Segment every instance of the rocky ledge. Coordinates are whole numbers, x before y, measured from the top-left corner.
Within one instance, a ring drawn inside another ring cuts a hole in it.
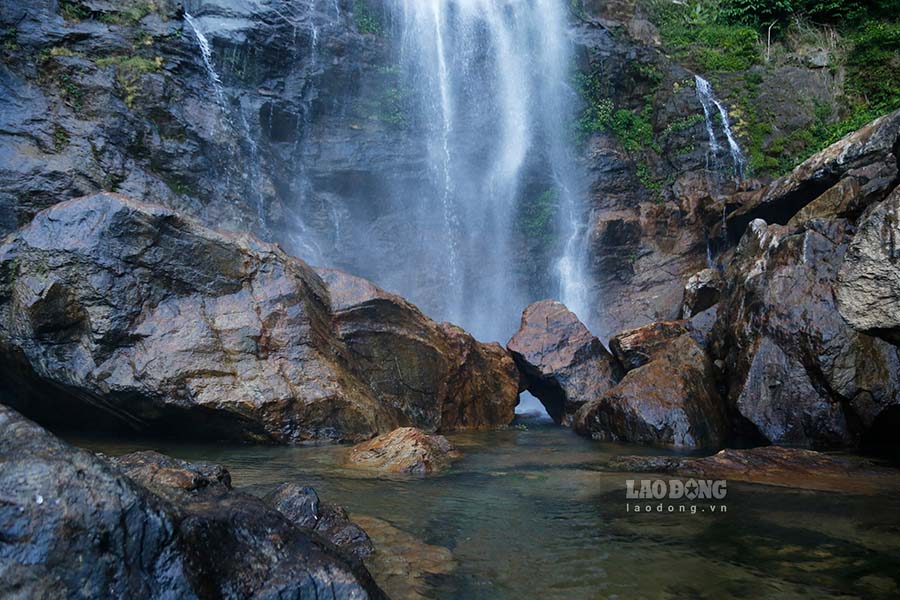
[[[210,230],[168,209],[108,193],[55,204],[0,244],[0,374],[4,381],[0,401],[43,423],[56,426],[219,439],[287,443],[316,439],[359,441],[410,424],[430,431],[501,426],[511,422],[518,399],[518,375],[511,357],[500,346],[481,344],[459,328],[431,321],[410,304],[359,279],[334,271],[317,273],[304,262],[248,235],[227,235]]]
[[[0,406],[0,487],[5,495],[0,507],[0,597],[235,598],[311,597],[336,600],[386,598],[363,566],[314,532],[296,527],[285,516],[256,497],[231,489],[230,479],[221,467],[177,461],[154,453],[140,453],[108,462],[92,454],[69,446],[7,407]]]

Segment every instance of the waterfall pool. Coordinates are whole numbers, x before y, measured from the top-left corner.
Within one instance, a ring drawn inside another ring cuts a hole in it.
[[[496,600],[514,599],[683,598],[896,598],[900,593],[900,498],[822,493],[729,482],[724,511],[662,512],[636,513],[631,510],[635,501],[626,499],[626,482],[654,476],[610,472],[605,465],[613,455],[651,452],[641,447],[595,442],[578,437],[571,431],[542,423],[532,423],[502,431],[448,435],[465,456],[446,474],[423,479],[376,479],[341,466],[346,446],[293,447],[227,446],[170,442],[122,442],[68,437],[74,444],[113,455],[141,449],[154,449],[183,459],[213,461],[229,468],[235,486],[261,495],[283,481],[297,481],[315,487],[323,501],[343,505],[370,533],[379,549],[370,568],[393,598],[475,599]]]

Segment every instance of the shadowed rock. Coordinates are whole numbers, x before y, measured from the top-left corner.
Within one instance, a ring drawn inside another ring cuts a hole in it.
[[[403,298],[386,292],[364,279],[334,269],[316,269],[328,287],[336,333],[348,350],[354,370],[384,404],[399,407],[405,417],[404,423],[432,431],[446,431],[492,427],[511,423],[518,400],[518,372],[511,356],[497,343],[480,343],[459,327],[431,320]]]
[[[445,437],[437,435],[429,435],[417,429],[408,427],[399,429],[354,446],[349,453],[347,460],[350,465],[381,473],[407,474],[422,475],[437,473],[449,467],[454,460],[460,457],[459,453]]]
[[[771,443],[817,448],[835,448],[855,445],[900,400],[898,381],[900,370],[897,348],[879,339],[854,331],[840,315],[835,302],[835,282],[854,229],[844,219],[811,221],[799,231],[754,220],[744,236],[727,271],[717,324],[713,337],[718,355],[728,366],[729,401],[741,418],[737,426],[750,438]]]
[[[712,456],[701,458],[632,456],[613,457],[608,466],[616,470],[638,473],[660,473],[684,477],[710,479],[721,479],[803,489],[873,495],[887,493],[891,490],[900,491],[900,471],[879,467],[868,461],[858,457],[829,455],[809,450],[771,446],[749,449],[726,449]]]
[[[232,598],[311,597],[334,600],[384,598],[363,567],[348,563],[322,543],[291,525],[282,515],[251,496],[229,489],[222,471],[185,463],[149,452],[121,460],[134,480],[93,454],[70,447],[10,409],[0,406],[0,488],[5,496],[0,508],[3,543],[0,547],[0,597]],[[209,481],[209,474],[216,483],[200,486],[184,482]],[[170,476],[181,469],[181,477]],[[140,485],[146,481],[152,491]]]
[[[744,206],[727,216],[728,235],[735,243],[739,240],[750,223],[757,218],[770,223],[786,224],[797,215],[795,222],[817,217],[842,218],[854,218],[871,202],[881,200],[894,184],[898,175],[898,158],[895,153],[900,137],[900,111],[895,111],[872,122],[811,157],[788,174],[775,181],[745,201]]]
[[[520,327],[507,345],[522,373],[525,387],[544,404],[549,415],[558,423],[569,425],[574,414],[583,404],[602,395],[621,378],[621,368],[598,339],[560,302],[545,300],[529,305],[523,313]]]
[[[689,448],[700,447],[713,448],[721,446],[729,429],[724,405],[716,389],[711,361],[704,350],[689,334],[683,334],[653,352],[651,361],[627,372],[622,380],[599,398],[593,400],[581,407],[575,417],[575,428],[578,433],[597,439]]]

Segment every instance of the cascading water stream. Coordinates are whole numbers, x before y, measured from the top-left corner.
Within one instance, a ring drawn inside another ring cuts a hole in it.
[[[697,75],[695,79],[697,94],[703,108],[709,141],[709,155],[712,159],[712,164],[708,164],[709,169],[717,172],[721,167],[719,158],[722,148],[717,139],[714,124],[714,114],[718,115],[723,133],[727,141],[731,160],[734,180],[738,182],[743,180],[746,161],[740,146],[733,133],[727,110],[722,103],[715,98],[711,85],[707,80]]]
[[[573,94],[568,85],[570,61],[564,4],[555,0],[397,0],[395,17],[401,36],[401,66],[415,95],[426,135],[427,163],[432,174],[431,189],[423,195],[434,198],[434,206],[414,213],[422,218],[416,229],[435,233],[409,252],[432,264],[409,266],[441,270],[445,300],[435,316],[458,322],[481,338],[505,341],[517,325],[519,309],[534,299],[516,274],[522,254],[515,246],[515,227],[524,203],[546,191],[556,202],[556,261],[557,290],[547,290],[543,295],[556,294],[574,310],[585,316],[585,284],[579,185],[568,140]],[[441,214],[440,233],[432,215]],[[415,290],[398,290],[417,300]]]

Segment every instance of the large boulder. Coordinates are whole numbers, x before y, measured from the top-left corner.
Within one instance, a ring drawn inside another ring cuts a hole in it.
[[[834,286],[854,228],[843,219],[815,219],[798,228],[768,225],[760,219],[753,222],[742,239],[729,266],[714,335],[715,352],[728,367],[729,402],[739,416],[739,430],[751,440],[802,447],[835,448],[855,445],[900,403],[900,360],[897,348],[877,338],[853,330],[841,316],[836,305]]]
[[[7,407],[0,406],[0,488],[5,496],[0,508],[0,597],[240,598],[310,597],[337,599],[383,598],[382,593],[362,566],[348,563],[328,546],[294,527],[281,514],[251,496],[233,491],[222,478],[208,477],[217,470],[144,455],[124,465],[136,481],[95,455],[69,446]],[[184,485],[191,480],[207,480],[205,485]],[[142,487],[144,481],[154,489]]]
[[[354,446],[346,459],[349,465],[384,474],[424,475],[437,473],[448,468],[461,455],[445,437],[438,435],[430,435],[416,428],[404,427]]]
[[[525,387],[544,404],[550,416],[558,423],[569,425],[574,414],[584,403],[600,397],[621,378],[621,368],[602,344],[566,306],[557,301],[545,300],[530,305],[523,312],[520,328],[510,340],[507,345],[522,373]]]
[[[0,350],[5,383],[2,400],[41,422],[81,427],[129,428],[149,432],[247,440],[289,442],[318,438],[359,440],[400,423],[400,411],[377,401],[370,389],[351,374],[346,350],[332,332],[327,289],[308,265],[248,236],[227,236],[207,229],[169,210],[107,193],[53,205],[0,245]]]
[[[864,216],[848,249],[835,286],[835,293],[839,311],[849,324],[859,331],[885,339],[894,344],[900,344],[900,188],[896,188],[890,196]]]
[[[429,431],[445,431],[482,428],[508,424],[513,419],[518,399],[518,372],[511,356],[497,343],[480,343],[463,330],[451,324],[434,322],[401,297],[386,292],[364,279],[334,269],[316,269],[328,288],[336,334],[346,346],[355,372],[384,404],[398,408],[404,417],[404,422]]]
[[[627,372],[619,383],[604,394],[581,407],[575,417],[575,428],[578,433],[600,440],[618,441],[683,448],[716,448],[724,444],[728,431],[728,422],[724,404],[716,388],[713,367],[705,351],[689,333],[684,333],[653,352],[652,360]]]
[[[0,244],[0,374],[3,378],[0,399],[43,423],[66,427],[139,431],[167,435],[288,443],[314,439],[359,441],[406,424],[434,430],[504,425],[512,419],[517,396],[517,376],[512,360],[501,347],[480,344],[457,327],[434,324],[401,298],[347,301],[345,288],[335,284],[333,300],[321,278],[303,262],[252,237],[218,234],[167,209],[109,193],[56,204]]]

